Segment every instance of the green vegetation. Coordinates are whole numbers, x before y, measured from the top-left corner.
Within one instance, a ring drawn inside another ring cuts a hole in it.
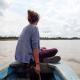
[[[44,37],[39,38],[42,40],[80,40],[80,38],[76,37],[68,38],[58,37],[52,38]],[[17,40],[19,38],[17,37],[0,37],[0,40]]]
[[[76,37],[68,38],[64,37],[66,38],[62,37],[58,37],[52,38],[44,37],[39,39],[46,40],[80,40],[80,38]]]
[[[0,37],[0,40],[17,40],[19,38],[17,37]]]

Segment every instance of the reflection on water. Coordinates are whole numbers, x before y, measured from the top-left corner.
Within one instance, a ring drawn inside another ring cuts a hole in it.
[[[80,61],[72,58],[73,59],[68,59],[68,61],[70,61],[80,64]]]
[[[64,61],[72,67],[72,70],[73,68],[75,72],[80,76],[80,40],[42,40],[40,41],[41,43],[41,47],[46,46],[48,48],[57,48],[58,50],[58,54],[56,54],[61,56],[63,60],[66,60]],[[10,41],[0,41],[0,63],[4,63],[3,62],[5,63],[9,61],[13,61],[14,59],[15,50],[17,41],[15,40],[10,40],[12,41],[8,40]]]

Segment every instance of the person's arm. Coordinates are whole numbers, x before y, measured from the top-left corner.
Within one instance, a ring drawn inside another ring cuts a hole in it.
[[[38,74],[39,71],[40,73],[40,68],[39,55],[39,45],[40,47],[39,42],[39,33],[37,27],[34,27],[33,33],[32,36],[32,43],[33,55],[36,66],[35,68]]]
[[[34,48],[33,51],[34,60],[36,65],[38,64],[39,65],[40,64],[39,59],[39,49],[38,48]]]
[[[39,55],[39,49],[38,48],[34,48],[33,51],[34,60],[36,65],[36,67],[35,68],[37,73],[39,74],[40,72],[40,68]]]

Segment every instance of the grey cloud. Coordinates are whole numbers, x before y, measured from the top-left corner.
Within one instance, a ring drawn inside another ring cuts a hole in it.
[[[6,4],[4,0],[0,0],[0,9],[4,9],[6,6]]]
[[[7,5],[4,0],[0,0],[0,16],[3,16],[3,12],[1,11],[5,10],[5,9]]]

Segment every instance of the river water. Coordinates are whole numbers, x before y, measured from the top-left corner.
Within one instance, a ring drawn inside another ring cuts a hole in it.
[[[41,47],[52,48],[57,48],[58,50],[57,56],[58,55],[60,55],[65,62],[66,63],[74,70],[79,77],[80,77],[80,40],[41,40],[40,43],[41,43]],[[6,40],[4,41],[0,41],[0,63],[4,63],[5,65],[6,62],[10,62],[14,60],[15,48],[16,48],[17,40]]]

